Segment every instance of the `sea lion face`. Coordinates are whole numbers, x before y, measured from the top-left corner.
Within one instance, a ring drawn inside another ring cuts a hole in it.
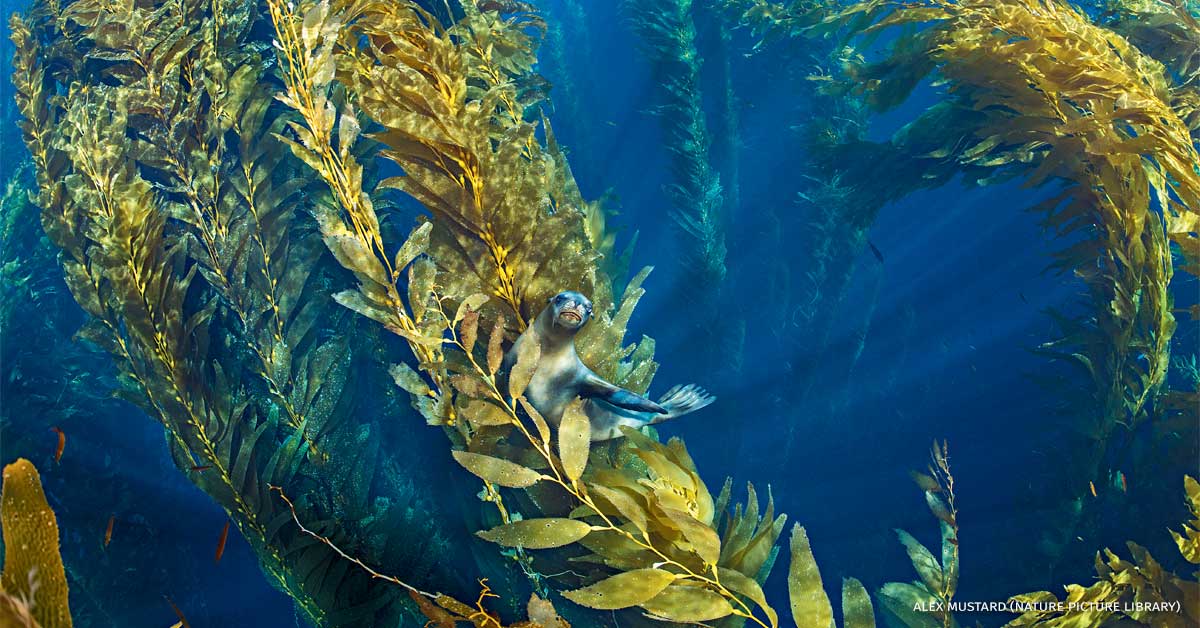
[[[552,310],[551,320],[555,326],[572,333],[577,331],[585,325],[591,317],[593,309],[592,302],[585,296],[575,291],[564,291],[549,299],[549,303]]]

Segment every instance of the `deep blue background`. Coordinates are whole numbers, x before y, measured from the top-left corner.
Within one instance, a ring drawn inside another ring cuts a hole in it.
[[[572,68],[582,116],[571,116],[563,106],[550,114],[586,197],[595,198],[611,189],[619,200],[616,224],[641,236],[632,266],[655,265],[630,334],[656,337],[661,368],[651,392],[656,395],[674,383],[695,382],[720,392],[714,407],[663,427],[662,434],[682,436],[714,493],[727,475],[773,492],[777,509],[806,527],[836,609],[842,577],[859,577],[872,592],[885,582],[915,577],[891,529],[904,528],[929,545],[937,542],[936,525],[906,470],[924,467],[930,441],[948,439],[959,493],[962,559],[960,600],[998,600],[1011,594],[1089,580],[1090,563],[1052,573],[1038,563],[1037,540],[1051,509],[1074,496],[1046,493],[1058,471],[1049,408],[1057,398],[1030,378],[1056,367],[1030,349],[1056,336],[1045,308],[1071,308],[1082,288],[1072,278],[1044,272],[1056,247],[1026,210],[1038,195],[1013,185],[974,189],[955,182],[937,190],[918,193],[883,209],[869,236],[885,257],[881,266],[866,252],[830,341],[829,352],[843,351],[880,281],[870,334],[838,422],[801,428],[796,454],[784,471],[761,463],[782,440],[782,417],[739,412],[770,383],[788,379],[789,356],[779,356],[767,331],[750,327],[742,375],[722,382],[694,367],[698,332],[678,294],[709,287],[683,284],[678,233],[670,223],[664,187],[670,180],[659,120],[649,111],[657,102],[655,80],[623,11],[613,1],[583,1],[590,37],[568,41],[574,52],[585,51],[589,66]],[[130,409],[131,417],[72,433],[68,455],[86,457],[85,468],[102,468],[106,455],[133,489],[130,498],[107,512],[72,512],[69,504],[56,503],[55,486],[72,479],[58,476],[51,462],[53,435],[48,432],[45,451],[4,451],[5,459],[26,455],[44,470],[51,501],[62,512],[67,561],[110,560],[114,578],[142,578],[147,567],[120,564],[125,544],[152,544],[165,580],[146,583],[144,596],[118,603],[144,607],[145,626],[167,626],[176,620],[162,596],[169,595],[187,611],[194,626],[290,626],[296,623],[288,599],[267,585],[247,544],[233,533],[221,564],[214,566],[210,558],[226,515],[171,467],[160,429]],[[730,267],[753,261],[764,207],[783,214],[802,211],[795,198],[803,147],[789,127],[798,123],[802,95],[770,79],[784,60],[765,53],[747,59],[744,34],[733,45],[741,125],[741,201],[730,238]],[[1118,531],[1097,540],[1114,548],[1132,537],[1166,560],[1171,542],[1157,521],[1144,529]],[[905,116],[933,102],[928,93],[894,114],[880,118],[871,136],[884,137]],[[758,281],[743,281],[726,287],[745,305],[773,297]],[[780,558],[767,594],[781,612],[786,611],[786,558]],[[1196,352],[1196,325],[1181,320],[1175,351]],[[113,511],[123,518],[107,551],[100,548],[105,522]],[[1181,303],[1195,298],[1197,284],[1181,276],[1177,286]],[[727,432],[732,422],[743,436],[738,451],[716,435]],[[1180,521],[1183,505],[1160,513],[1163,522]],[[800,267],[805,257],[797,241],[793,258],[778,261]],[[1128,499],[1137,500],[1139,479],[1131,476]],[[841,388],[818,392],[815,398],[844,394]],[[14,0],[1,0],[7,15]],[[414,420],[413,431],[428,429]]]

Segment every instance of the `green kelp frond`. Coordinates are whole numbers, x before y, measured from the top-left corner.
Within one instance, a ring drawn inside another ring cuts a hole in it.
[[[0,524],[3,534],[5,554],[0,603],[0,625],[17,627],[25,624],[7,623],[14,617],[32,617],[43,628],[70,628],[72,624],[68,601],[68,583],[62,560],[57,518],[47,502],[38,471],[28,460],[19,459],[3,469],[3,488],[0,492]]]
[[[912,472],[913,478],[925,494],[925,500],[932,514],[938,519],[941,531],[941,549],[938,557],[908,533],[898,529],[897,534],[920,580],[909,583],[893,582],[883,585],[878,595],[884,608],[909,628],[942,626],[948,628],[956,623],[948,609],[956,592],[960,570],[957,513],[955,502],[954,479],[951,473],[946,443],[933,442],[927,473]],[[933,610],[920,612],[917,606]]]
[[[1163,63],[1176,77],[1180,87],[1200,88],[1200,9],[1184,0],[1099,0],[1100,22],[1122,35],[1143,52]]]
[[[1181,578],[1163,568],[1143,547],[1131,541],[1127,545],[1132,559],[1127,561],[1108,549],[1096,554],[1095,565],[1097,581],[1089,586],[1074,584],[1065,586],[1066,596],[1061,600],[1051,592],[1043,591],[1014,596],[1009,603],[1030,605],[1030,610],[1006,624],[1005,628],[1041,627],[1048,628],[1075,628],[1130,625],[1181,628],[1200,624],[1200,582]],[[1200,485],[1191,476],[1185,476],[1184,483],[1192,520],[1184,524],[1184,533],[1172,532],[1182,555],[1191,564],[1200,564]],[[1141,604],[1141,608],[1135,608],[1134,603]]]
[[[1084,14],[1058,1],[1008,0],[1001,2],[932,2],[909,6],[870,2],[851,6],[838,18],[850,21],[867,14],[875,16],[866,33],[893,26],[929,23],[927,28],[902,33],[884,61],[861,65],[852,72],[863,90],[881,95],[880,106],[897,104],[923,78],[933,72],[938,82],[952,86],[950,105],[957,118],[969,121],[970,134],[947,136],[939,153],[968,166],[995,170],[982,183],[1024,174],[1027,186],[1059,181],[1064,189],[1036,208],[1046,214],[1046,225],[1062,237],[1085,237],[1057,255],[1056,267],[1076,274],[1086,283],[1095,315],[1064,323],[1064,339],[1043,346],[1047,352],[1079,365],[1088,379],[1087,393],[1094,408],[1077,428],[1090,438],[1102,440],[1116,425],[1140,422],[1164,381],[1174,323],[1168,290],[1172,270],[1167,236],[1182,249],[1189,270],[1194,270],[1200,244],[1194,234],[1200,203],[1200,175],[1196,171],[1197,155],[1186,125],[1171,107],[1170,78],[1162,66],[1113,32],[1093,24]]]
[[[297,192],[311,181],[272,134],[281,124],[264,75],[263,44],[249,38],[256,15],[246,3],[107,4],[83,0],[67,4],[38,3],[27,18],[13,18],[12,31],[17,50],[14,79],[24,135],[37,171],[42,222],[50,239],[60,248],[66,283],[90,320],[79,334],[115,357],[123,394],[164,426],[176,465],[226,510],[259,557],[272,583],[291,595],[309,621],[319,624],[332,615],[366,626],[390,622],[400,595],[338,567],[326,548],[309,546],[294,530],[272,524],[281,514],[266,492],[267,485],[317,484],[330,490],[329,500],[303,503],[314,514],[340,513],[356,548],[370,554],[405,553],[382,528],[405,518],[433,540],[434,527],[402,512],[405,504],[367,498],[375,472],[377,447],[342,463],[332,460],[328,451],[369,435],[371,426],[346,424],[356,407],[356,386],[346,384],[353,347],[368,344],[352,334],[332,338],[326,328],[347,316],[326,297],[332,268],[323,261],[323,243],[309,224],[306,197]],[[349,578],[362,597],[336,595]]]
[[[710,148],[712,141],[707,125],[700,88],[700,61],[696,45],[696,32],[692,0],[639,0],[625,3],[634,20],[634,26],[644,43],[658,79],[662,104],[657,112],[667,135],[666,146],[671,155],[672,184],[667,189],[674,206],[671,216],[684,235],[687,256],[683,261],[690,272],[697,275],[710,292],[718,291],[726,273],[725,219],[723,215],[723,190],[719,175],[711,163]]]
[[[788,581],[790,603],[793,620],[797,628],[821,628],[836,627],[833,617],[832,606],[827,594],[805,530],[801,525],[794,524],[790,544],[791,559]],[[869,594],[860,581],[854,578],[844,578],[842,589],[843,628],[876,628],[874,610]]]
[[[536,583],[541,580],[527,551],[581,545],[598,558],[559,575],[567,578],[588,572],[568,598],[587,607],[610,609],[640,607],[657,617],[686,622],[741,616],[763,626],[774,625],[773,611],[757,610],[756,577],[725,566],[711,499],[681,441],[664,445],[638,432],[627,431],[616,463],[591,455],[590,423],[575,404],[553,430],[522,395],[538,360],[536,345],[518,357],[507,378],[499,376],[508,329],[521,329],[547,295],[565,287],[604,288],[597,279],[596,258],[580,210],[569,203],[579,197],[562,159],[538,142],[508,79],[528,72],[524,55],[505,61],[480,52],[490,40],[533,42],[503,32],[522,26],[468,10],[464,21],[447,29],[415,5],[303,4],[296,8],[272,1],[271,8],[287,90],[280,98],[299,113],[302,121],[291,124],[291,146],[329,185],[341,207],[319,215],[323,237],[339,262],[358,277],[359,289],[338,294],[339,301],[406,339],[420,370],[397,364],[392,373],[430,423],[444,426],[455,447],[454,460],[485,483],[482,498],[496,507],[502,523],[478,536],[514,550],[518,561]],[[385,130],[372,134],[382,145],[381,156],[403,164],[406,176],[390,182],[419,200],[433,215],[396,247],[386,243],[371,191],[364,186],[359,159],[350,150],[361,130],[357,109]],[[622,337],[648,268],[631,281],[616,313],[599,316],[577,342],[590,366],[634,389],[646,387],[653,373],[649,342],[622,348]],[[753,553],[739,552],[734,562],[760,571],[774,537],[759,526]],[[542,512],[517,515],[501,495],[503,489],[524,489]],[[529,247],[544,238],[558,247],[535,252]],[[407,272],[407,291],[398,282]]]

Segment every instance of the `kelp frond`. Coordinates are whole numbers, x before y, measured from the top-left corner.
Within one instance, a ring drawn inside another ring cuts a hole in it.
[[[522,397],[538,359],[535,351],[519,356],[506,379],[499,374],[509,329],[519,330],[543,306],[545,297],[565,288],[597,291],[600,315],[577,341],[581,356],[598,372],[637,391],[646,388],[653,374],[652,341],[623,347],[623,336],[648,268],[630,282],[618,308],[610,309],[609,280],[598,276],[597,223],[586,223],[577,188],[556,145],[539,142],[522,101],[512,85],[530,76],[532,41],[523,34],[527,21],[501,22],[496,15],[466,8],[466,18],[448,29],[414,4],[303,4],[298,7],[271,2],[287,91],[283,98],[304,120],[292,125],[292,149],[337,191],[343,205],[320,216],[322,235],[340,263],[358,276],[359,290],[339,295],[339,301],[406,339],[421,372],[399,363],[392,373],[430,423],[444,426],[455,446],[454,460],[485,483],[481,497],[499,510],[502,523],[478,536],[514,550],[525,571],[539,581],[526,551],[579,544],[592,552],[576,569],[586,571],[585,586],[564,594],[581,605],[604,609],[640,607],[657,618],[698,622],[736,615],[766,627],[777,623],[756,582],[783,523],[760,524],[756,516],[737,520],[737,551],[723,557],[713,501],[681,442],[662,443],[630,430],[613,457],[591,456],[590,423],[575,405],[554,430]],[[405,176],[385,182],[417,199],[433,215],[393,251],[383,242],[380,222],[349,149],[360,132],[360,111],[381,148],[379,155],[402,166]],[[524,489],[545,512],[518,518],[502,498],[501,489]],[[551,487],[568,500],[546,498]],[[406,295],[397,283],[407,271]]]
[[[675,207],[671,215],[685,237],[686,265],[708,288],[706,292],[717,292],[726,273],[725,219],[723,215],[723,190],[719,175],[712,165],[710,151],[712,142],[703,108],[703,97],[700,90],[700,61],[696,46],[696,30],[691,0],[651,0],[626,3],[658,77],[662,104],[657,111],[667,135],[666,148],[670,152],[673,184],[668,187],[668,193]]]
[[[37,171],[42,220],[49,238],[63,250],[62,265],[71,293],[91,318],[79,335],[115,356],[124,395],[164,425],[177,466],[221,505],[258,554],[272,583],[292,596],[307,619],[319,624],[330,611],[368,626],[389,600],[367,605],[335,594],[344,578],[360,577],[332,567],[327,548],[311,547],[295,531],[270,525],[280,514],[265,490],[268,483],[287,487],[301,478],[338,487],[350,535],[373,551],[385,551],[354,526],[387,521],[396,505],[370,504],[367,497],[377,456],[368,454],[347,462],[334,478],[322,438],[353,438],[341,421],[355,409],[354,387],[347,385],[351,338],[331,338],[322,328],[342,313],[323,295],[322,242],[304,220],[307,178],[290,176],[298,165],[273,137],[282,122],[272,104],[261,45],[250,38],[256,15],[248,3],[107,4],[83,0],[64,5],[38,3],[26,18],[14,18],[12,28],[17,50],[14,79],[23,132]],[[320,510],[331,506],[307,501],[304,508]],[[295,573],[304,564],[304,581]]]
[[[42,628],[71,628],[72,622],[68,600],[68,585],[61,555],[57,520],[47,501],[38,472],[29,460],[19,459],[3,469],[3,487],[0,491],[0,527],[3,533],[5,556],[0,595],[0,624],[7,626],[22,626],[20,619],[33,619]]]
[[[1143,547],[1131,541],[1127,545],[1132,560],[1123,559],[1109,549],[1096,553],[1095,564],[1097,581],[1087,586],[1072,584],[1066,586],[1066,597],[1060,601],[1053,593],[1042,591],[1015,596],[1009,600],[1011,604],[1025,606],[1031,609],[1007,624],[1004,628],[1137,625],[1158,626],[1191,626],[1200,622],[1200,607],[1196,606],[1200,595],[1200,582],[1182,578],[1167,570]],[[1200,565],[1200,485],[1191,476],[1184,476],[1185,489],[1192,520],[1184,524],[1184,533],[1171,532],[1184,559],[1194,565]]]

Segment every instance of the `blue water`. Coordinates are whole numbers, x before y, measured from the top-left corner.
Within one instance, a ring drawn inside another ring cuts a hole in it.
[[[656,396],[675,383],[696,382],[719,395],[715,406],[661,427],[663,436],[682,436],[713,493],[731,475],[739,498],[745,481],[774,494],[776,509],[805,526],[836,609],[842,577],[856,577],[872,591],[887,581],[909,581],[916,577],[892,530],[901,527],[932,547],[938,530],[907,470],[924,468],[931,440],[948,441],[958,493],[962,566],[960,600],[989,600],[1091,579],[1090,552],[1136,539],[1172,569],[1181,567],[1165,527],[1184,520],[1183,501],[1139,503],[1141,478],[1130,472],[1130,492],[1112,505],[1114,520],[1128,521],[1129,511],[1147,514],[1143,527],[1101,526],[1075,542],[1080,560],[1052,566],[1036,545],[1060,506],[1079,495],[1064,492],[1059,458],[1064,441],[1052,412],[1062,393],[1035,380],[1064,369],[1031,349],[1057,336],[1047,309],[1078,311],[1081,287],[1072,277],[1045,271],[1060,244],[1044,233],[1028,209],[1045,192],[1008,184],[978,189],[958,180],[885,206],[868,234],[884,261],[863,250],[823,355],[788,351],[754,312],[779,297],[751,269],[770,264],[790,265],[801,273],[807,260],[802,242],[789,242],[779,251],[764,251],[768,207],[790,222],[806,220],[796,195],[804,144],[789,128],[805,110],[769,51],[748,57],[749,37],[739,30],[731,44],[740,138],[741,205],[733,210],[726,301],[739,304],[748,327],[741,371],[730,378],[699,367],[696,321],[688,316],[688,294],[712,287],[686,283],[679,233],[668,218],[669,158],[655,107],[659,86],[624,9],[609,1],[580,0],[588,18],[590,65],[573,67],[580,117],[560,105],[550,116],[587,199],[612,191],[619,200],[616,226],[640,236],[631,267],[655,266],[628,337],[653,336],[661,366],[650,393]],[[192,626],[301,626],[287,597],[268,585],[248,544],[233,533],[219,565],[212,557],[226,514],[173,468],[160,427],[129,405],[115,402],[104,412],[71,417],[63,465],[53,464],[54,406],[43,416],[13,416],[0,434],[0,458],[28,457],[41,469],[47,492],[59,516],[68,568],[102,569],[113,581],[93,602],[124,618],[119,624],[97,615],[75,625],[167,626],[176,620],[164,596],[185,609]],[[798,364],[814,363],[837,372],[869,311],[871,328],[852,374],[837,375],[810,395],[791,460],[778,459],[788,410],[794,407]],[[440,435],[411,416],[411,434],[398,429],[384,448],[426,451],[431,478],[456,473]],[[936,97],[926,90],[900,111],[875,119],[870,137],[881,138]],[[767,597],[786,615],[786,548],[767,585]],[[1179,356],[1197,352],[1198,326],[1181,315],[1173,346]],[[1180,306],[1196,301],[1197,283],[1179,273],[1175,285]],[[90,487],[91,504],[63,500],[81,482]],[[1147,481],[1179,486],[1189,466]],[[66,329],[83,319],[76,310],[54,313]],[[118,519],[110,546],[102,547],[105,524],[114,513]],[[3,125],[12,125],[11,90],[5,84]],[[5,178],[19,149],[3,146]],[[462,543],[473,542],[457,520],[449,525]],[[977,618],[998,626],[1007,616]],[[3,344],[22,342],[6,329]],[[402,574],[403,566],[384,566],[380,570]],[[21,6],[2,0],[5,14]],[[16,390],[5,376],[5,396]]]

